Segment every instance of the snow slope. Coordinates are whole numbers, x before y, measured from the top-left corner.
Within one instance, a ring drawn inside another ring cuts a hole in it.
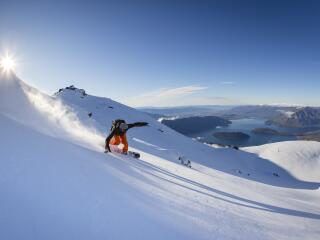
[[[262,158],[267,159],[284,168],[288,170],[291,174],[299,179],[309,181],[313,181],[320,182],[320,143],[311,141],[293,141],[289,142],[282,142],[264,145],[256,147],[243,148],[245,151],[257,154]]]
[[[0,163],[0,239],[302,239],[315,239],[320,235],[319,179],[295,178],[290,165],[259,157],[260,152],[253,153],[220,148],[216,149],[199,143],[183,136],[166,127],[144,114],[108,99],[82,95],[81,91],[64,90],[54,97],[49,97],[30,87],[13,75],[9,76],[0,75]],[[104,138],[111,122],[114,118],[125,118],[128,122],[139,121],[149,121],[150,127],[133,129],[128,132],[130,146],[141,153],[141,160],[114,154],[102,154]],[[178,163],[177,157],[182,155],[192,161],[192,170]],[[305,151],[311,156],[319,150],[319,146],[315,144],[312,148],[306,147]],[[290,146],[282,151],[292,151]],[[275,177],[272,173],[277,173],[280,177]],[[302,150],[305,142],[300,143]],[[92,117],[87,116],[92,111]]]

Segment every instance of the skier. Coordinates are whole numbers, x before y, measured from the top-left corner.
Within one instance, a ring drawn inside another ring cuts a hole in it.
[[[112,122],[112,124],[109,135],[106,139],[105,142],[105,148],[106,152],[111,152],[110,146],[111,147],[113,151],[119,152],[125,154],[127,154],[128,150],[128,144],[127,140],[126,133],[130,128],[137,127],[147,126],[149,124],[145,122],[138,122],[130,124],[127,124],[124,120],[120,119],[117,119]],[[118,147],[121,143],[125,146],[122,149],[118,148]]]

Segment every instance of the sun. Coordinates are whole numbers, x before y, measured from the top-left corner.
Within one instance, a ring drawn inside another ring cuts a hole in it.
[[[15,67],[15,61],[13,57],[11,57],[8,53],[3,57],[1,57],[0,62],[0,66],[3,71],[8,72],[13,71]]]

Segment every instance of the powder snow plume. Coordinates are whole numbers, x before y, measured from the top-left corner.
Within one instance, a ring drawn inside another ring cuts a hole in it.
[[[99,150],[103,147],[104,139],[103,135],[92,126],[92,127],[85,126],[78,117],[71,107],[65,105],[59,100],[55,99],[36,90],[24,84],[23,89],[32,104],[38,109],[40,113],[52,123],[56,129],[54,135],[66,137],[73,142],[82,146],[86,147],[90,146],[90,149]]]

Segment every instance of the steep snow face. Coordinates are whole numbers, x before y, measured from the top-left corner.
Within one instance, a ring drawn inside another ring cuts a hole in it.
[[[56,137],[63,138],[68,138],[73,141],[86,147],[97,148],[103,148],[103,136],[90,126],[82,124],[77,115],[67,106],[60,101],[40,92],[36,89],[26,84],[13,74],[7,75],[0,74],[0,109],[1,113],[12,119],[35,129],[40,132]]]
[[[320,142],[296,141],[290,142],[283,142],[268,144],[260,146],[254,147],[243,148],[245,151],[257,154],[262,158],[267,159],[284,168],[288,170],[291,174],[300,179],[306,181],[311,181],[320,182]]]
[[[82,91],[64,90],[54,97],[50,97],[28,86],[14,76],[11,80],[0,76],[0,83],[0,194],[0,239],[303,239],[317,239],[320,233],[319,183],[297,180],[284,168],[253,153],[221,148],[217,149],[201,144],[175,132],[144,114],[108,99],[84,95]],[[123,118],[129,122],[146,121],[150,123],[149,127],[133,129],[128,132],[130,146],[142,154],[139,160],[120,155],[103,153],[103,142],[112,120],[118,118]],[[192,161],[192,170],[178,163],[177,157],[182,155]]]

